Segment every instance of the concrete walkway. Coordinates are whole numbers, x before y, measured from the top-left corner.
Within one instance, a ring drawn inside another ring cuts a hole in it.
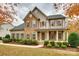
[[[1,43],[0,44],[1,45],[5,45],[12,46],[23,47],[35,48],[40,48],[44,46],[42,45],[33,46],[27,45],[23,45],[13,44]]]

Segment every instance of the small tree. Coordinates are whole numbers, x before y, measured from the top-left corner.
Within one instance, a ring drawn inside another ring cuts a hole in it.
[[[68,43],[69,43],[71,47],[76,48],[79,44],[79,37],[77,33],[76,32],[72,32],[69,36],[68,39]]]
[[[10,39],[10,35],[8,33],[5,37],[5,38]]]

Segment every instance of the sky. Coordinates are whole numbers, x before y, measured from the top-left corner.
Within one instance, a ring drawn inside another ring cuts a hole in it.
[[[32,11],[34,7],[38,7],[41,11],[47,15],[53,15],[57,13],[55,9],[54,8],[52,3],[19,3],[17,7],[17,11],[18,21],[13,23],[16,27],[18,25],[22,23],[23,23],[23,19],[31,9]]]

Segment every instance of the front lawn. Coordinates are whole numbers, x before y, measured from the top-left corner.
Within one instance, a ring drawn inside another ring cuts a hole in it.
[[[75,53],[65,52],[67,51],[64,52],[63,50],[59,51],[54,49],[44,48],[32,48],[20,47],[10,46],[0,45],[0,55],[3,56],[61,56],[74,55],[79,55],[79,53]]]

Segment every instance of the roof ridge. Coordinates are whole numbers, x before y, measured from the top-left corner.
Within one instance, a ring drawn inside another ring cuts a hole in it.
[[[44,13],[43,12],[43,11],[39,9],[39,8],[35,6],[33,10],[32,11],[32,12],[36,9],[42,13],[46,18],[48,16]]]

